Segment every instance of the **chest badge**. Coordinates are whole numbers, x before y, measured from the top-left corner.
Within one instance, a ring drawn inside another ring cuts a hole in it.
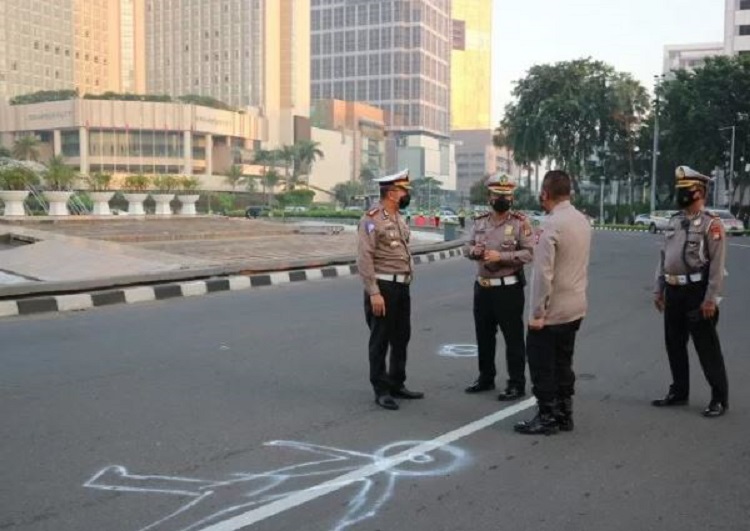
[[[508,236],[512,235],[514,231],[513,232],[513,227],[509,225],[510,226],[506,226],[505,231],[505,235]]]

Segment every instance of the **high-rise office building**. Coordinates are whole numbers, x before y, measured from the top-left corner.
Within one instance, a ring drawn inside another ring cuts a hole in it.
[[[35,4],[18,0],[5,0],[0,3],[0,50],[4,51],[0,56],[0,99],[10,98],[17,95],[43,90],[61,90],[76,89],[81,94],[108,92],[143,92],[145,88],[142,44],[143,0],[41,0]]]
[[[493,0],[452,0],[452,13],[451,116],[452,138],[456,145],[457,181],[457,190],[467,197],[472,185],[489,174],[504,173],[510,175],[513,166],[506,153],[502,153],[492,143],[493,128],[492,119],[492,36]]]
[[[492,20],[493,4],[492,0],[452,0],[452,19],[451,98],[451,131],[464,130],[486,130],[492,128],[491,119],[492,51]]]
[[[148,92],[177,96],[191,94],[210,96],[236,107],[252,106],[260,108],[269,119],[269,136],[285,142],[293,141],[292,116],[309,116],[309,41],[310,0],[237,0],[219,3],[213,0],[146,0],[146,55]]]
[[[1,0],[0,5],[0,99],[7,99],[22,94],[43,90],[74,89],[75,50],[74,27],[74,12],[72,0],[39,0],[33,3],[26,0]]]
[[[725,53],[729,55],[750,54],[750,0],[725,0]]]
[[[413,177],[428,176],[440,179],[447,188],[455,188],[455,167],[450,137],[450,100],[451,2],[447,0],[312,0],[312,41],[311,96],[314,101],[331,99],[365,102],[380,108],[385,112],[389,136],[388,169],[409,168]]]

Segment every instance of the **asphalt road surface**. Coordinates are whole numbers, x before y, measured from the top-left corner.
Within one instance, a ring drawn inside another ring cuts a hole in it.
[[[651,407],[649,401],[664,394],[670,384],[659,315],[653,310],[650,293],[659,237],[634,233],[597,233],[591,267],[590,312],[579,336],[575,365],[578,375],[575,431],[543,438],[513,434],[512,423],[532,413],[532,399],[510,406],[495,401],[495,393],[469,397],[462,390],[476,375],[471,304],[473,265],[463,258],[419,266],[413,290],[413,336],[408,367],[409,387],[427,392],[426,400],[405,402],[397,413],[375,407],[367,379],[366,333],[358,278],[345,278],[138,305],[123,305],[84,313],[0,320],[0,530],[109,531],[268,530],[625,531],[750,530],[750,373],[749,346],[750,248],[746,239],[730,239],[726,300],[722,304],[720,329],[730,378],[731,410],[727,416],[709,421],[699,415],[710,396],[694,355],[691,362],[693,380],[690,406],[665,411]]]

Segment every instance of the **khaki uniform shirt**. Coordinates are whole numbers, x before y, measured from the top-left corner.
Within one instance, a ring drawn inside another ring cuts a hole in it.
[[[530,291],[530,319],[545,319],[545,326],[572,322],[585,317],[587,310],[587,300],[588,270],[592,230],[588,219],[567,201],[558,204],[542,223],[534,251],[533,268]]]
[[[664,242],[657,269],[654,290],[655,294],[663,294],[665,287],[664,275],[688,275],[701,272],[708,277],[708,286],[704,301],[718,302],[722,293],[725,269],[726,237],[721,220],[704,210],[690,217],[682,210],[672,217],[665,231]]]
[[[498,278],[518,273],[524,265],[532,261],[533,253],[533,230],[527,217],[517,212],[510,212],[505,219],[499,221],[490,213],[477,217],[471,231],[467,247],[469,258],[473,259],[471,253],[474,247],[480,247],[486,250],[495,250],[501,253],[501,261],[490,263],[477,259],[478,276],[485,278]]]
[[[409,248],[410,230],[400,215],[391,216],[381,204],[366,213],[360,221],[358,229],[358,257],[357,262],[359,274],[362,279],[366,292],[371,295],[380,294],[375,275],[379,273],[392,274],[412,274],[412,256]]]

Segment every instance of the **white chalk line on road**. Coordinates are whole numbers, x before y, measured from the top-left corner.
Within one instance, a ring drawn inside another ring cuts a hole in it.
[[[729,245],[733,247],[750,248],[750,245],[738,244],[730,243]]]
[[[382,459],[376,464],[368,465],[320,484],[314,487],[294,494],[202,529],[202,531],[236,531],[342,489],[349,485],[393,468],[412,459],[414,455],[425,454],[458,441],[527,409],[536,404],[536,398],[530,398],[517,404],[508,407],[404,451],[391,457]]]

